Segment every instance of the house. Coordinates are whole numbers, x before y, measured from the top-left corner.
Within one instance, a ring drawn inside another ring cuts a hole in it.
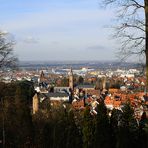
[[[107,109],[112,110],[113,108],[113,98],[112,100],[110,96],[106,96],[104,102],[107,108]]]
[[[41,105],[42,107],[43,102],[45,105],[45,102],[48,103],[51,103],[48,105],[58,104],[65,102],[69,102],[69,96],[68,94],[63,92],[64,93],[57,92],[53,93],[55,92],[51,93],[38,93],[37,95],[37,93],[34,95],[32,105],[33,103],[33,114],[34,114],[39,111],[40,107]],[[47,105],[49,104],[46,104]]]
[[[80,100],[71,102],[73,103],[72,104],[73,108],[77,110],[81,110],[85,108],[85,103],[83,99]]]

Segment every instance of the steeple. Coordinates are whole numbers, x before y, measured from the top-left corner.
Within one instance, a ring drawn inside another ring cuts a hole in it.
[[[69,77],[69,86],[71,89],[71,90],[75,89],[72,87],[74,87],[73,82],[73,73],[72,68],[70,68]]]
[[[103,81],[102,84],[103,82],[102,86],[103,84],[103,89],[106,89],[106,77],[103,77]]]
[[[41,71],[40,78],[40,83],[45,81],[45,76],[43,71]]]

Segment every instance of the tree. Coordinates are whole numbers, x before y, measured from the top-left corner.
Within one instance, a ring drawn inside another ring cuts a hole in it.
[[[21,89],[22,92],[21,92],[26,101],[27,105],[32,105],[32,97],[33,97],[35,93],[34,89],[34,85],[33,82],[32,82],[25,80],[23,81],[17,83],[19,84],[17,84]]]
[[[6,67],[13,68],[15,65],[16,67],[17,59],[13,54],[13,50],[14,42],[11,37],[9,33],[7,33],[0,31],[0,69]]]
[[[62,79],[61,86],[68,87],[69,83],[69,82],[68,78],[65,77]]]
[[[84,78],[81,76],[79,76],[78,81],[79,84],[83,84],[84,82]]]
[[[139,123],[139,141],[141,148],[145,148],[148,147],[148,119],[146,115],[146,112],[144,112],[141,117],[141,119]]]
[[[117,15],[118,20],[118,24],[115,28],[115,33],[114,37],[119,39],[120,43],[121,43],[121,47],[119,51],[120,55],[123,55],[125,59],[126,58],[134,54],[139,55],[139,56],[144,55],[146,60],[145,61],[146,65],[146,69],[147,85],[148,87],[148,1],[146,0],[103,0],[103,4],[105,4],[105,6],[110,5],[112,5],[118,8]]]
[[[53,147],[58,147],[56,148],[63,147],[67,148],[71,147],[72,148],[79,147],[81,148],[82,146],[81,136],[80,135],[79,130],[76,125],[74,118],[74,115],[72,110],[64,109],[65,110],[61,110],[61,113],[57,116],[60,116],[56,118],[60,118],[55,122],[54,126],[55,124],[54,128],[54,132],[53,137],[56,137],[53,139],[54,143]]]
[[[83,138],[82,136],[83,142],[83,147],[85,148],[89,148],[93,147],[94,135],[94,124],[92,114],[91,116],[89,107],[86,107],[85,111],[84,112],[83,121],[82,132]]]
[[[118,148],[126,148],[141,147],[139,146],[138,137],[138,125],[136,119],[134,117],[134,112],[130,105],[131,104],[125,104],[123,108],[122,107],[122,112],[121,119],[120,119],[118,124],[119,128],[118,134],[117,145]]]
[[[113,109],[111,113],[110,121],[111,135],[112,142],[112,146],[115,148],[117,144],[118,134],[118,124],[120,121],[121,115],[122,113],[123,112],[117,109]]]
[[[70,148],[68,147],[72,148],[76,148],[77,147],[81,148],[82,146],[82,140],[78,127],[76,125],[74,117],[74,114],[72,110],[71,109],[68,113],[67,119],[66,119],[65,123],[67,123],[67,126],[65,128],[66,134],[67,140],[66,138],[66,143],[65,148]]]
[[[1,122],[0,126],[0,130],[3,130],[4,132],[4,136],[3,134],[1,138],[1,133],[0,136],[1,140],[4,139],[5,139],[5,141],[4,145],[7,147],[19,147],[28,146],[28,144],[31,148],[32,138],[33,140],[32,131],[33,127],[32,126],[32,120],[30,107],[26,96],[28,96],[31,90],[29,86],[22,84],[22,82],[12,82],[14,83],[3,84],[5,83],[1,83],[0,92],[2,92],[2,94],[0,96],[1,97],[0,104],[2,110],[0,110],[0,122]],[[2,134],[3,132],[0,131]],[[28,89],[25,88],[27,87]]]
[[[107,109],[103,101],[98,105],[97,112],[96,120],[95,135],[94,146],[100,148],[108,148],[108,147],[112,148],[111,136],[111,132],[109,122],[109,118],[107,114]]]
[[[33,127],[32,124],[32,120],[30,108],[27,102],[25,94],[23,94],[23,89],[19,86],[17,86],[15,94],[15,98],[14,102],[15,108],[14,107],[15,113],[15,114],[13,118],[15,119],[15,124],[13,124],[13,127],[15,131],[13,134],[15,133],[15,136],[13,135],[15,137],[15,141],[14,142],[16,145],[21,147],[22,146],[27,146],[32,144],[32,131]]]
[[[33,117],[34,133],[34,147],[51,147],[51,148],[55,146],[53,146],[54,138],[53,132],[55,124],[55,123],[51,118],[50,112],[46,112],[46,115],[41,111],[37,112]]]

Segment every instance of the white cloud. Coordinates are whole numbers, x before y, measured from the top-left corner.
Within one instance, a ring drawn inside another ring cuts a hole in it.
[[[1,25],[1,28],[8,30],[14,34],[16,34],[16,38],[18,41],[15,50],[21,60],[30,60],[28,59],[35,60],[42,58],[46,60],[62,60],[66,59],[73,60],[81,60],[98,59],[98,57],[103,57],[105,50],[102,54],[97,51],[92,51],[94,52],[88,51],[86,53],[86,48],[94,45],[98,45],[103,46],[107,41],[107,36],[106,38],[108,32],[102,28],[104,24],[109,24],[109,20],[111,17],[112,11],[110,10],[107,11],[95,9],[74,9],[68,8],[70,9],[65,9],[59,8],[61,9],[53,9],[40,12],[32,12],[20,14],[14,17],[2,22],[5,25]],[[85,56],[81,53],[84,52]],[[108,47],[110,44],[108,41]]]
[[[35,30],[35,29],[51,29],[56,27],[67,26],[71,24],[82,23],[86,23],[100,22],[102,25],[102,23],[107,21],[107,17],[109,21],[109,17],[108,14],[111,14],[111,11],[97,10],[79,10],[81,9],[76,10],[72,9],[66,10],[61,9],[63,10],[51,10],[43,12],[39,12],[33,13],[35,12],[26,13],[19,15],[12,19],[10,19],[5,22],[3,22],[3,27],[7,29],[7,30],[14,31],[30,30],[31,29]]]

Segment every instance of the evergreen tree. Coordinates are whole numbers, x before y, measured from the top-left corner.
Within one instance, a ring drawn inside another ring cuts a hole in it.
[[[78,80],[78,84],[83,84],[84,82],[84,78],[81,76],[79,76]]]
[[[83,147],[86,148],[91,148],[93,147],[94,139],[94,121],[92,115],[90,114],[90,110],[88,106],[87,106],[84,112],[83,121],[82,129],[83,143]]]
[[[109,118],[107,114],[107,109],[103,101],[98,105],[97,112],[96,121],[95,136],[95,141],[94,146],[100,148],[107,148],[111,147],[111,133],[109,121]]]
[[[33,116],[34,133],[34,147],[38,147],[38,148],[42,147],[46,147],[44,148],[48,147],[52,148],[53,146],[53,135],[54,123],[51,118],[47,118],[50,117],[49,113],[50,115],[49,111],[47,116],[47,112],[46,115],[42,112],[40,110],[38,113]]]
[[[74,118],[74,114],[72,110],[71,109],[68,113],[67,123],[68,123],[67,127],[66,128],[67,137],[66,144],[65,148],[74,148],[78,147],[81,148],[82,146],[82,140],[79,129],[78,128],[76,125]]]
[[[117,134],[118,136],[118,124],[119,124],[122,112],[120,110],[114,109],[113,109],[111,114],[110,121],[111,135],[112,133],[111,137],[112,141],[112,147],[115,148],[116,148],[117,144],[116,146],[118,137]]]
[[[16,120],[15,125],[16,129],[16,133],[17,133],[15,138],[16,144],[16,145],[20,146],[18,145],[30,145],[32,142],[32,128],[33,130],[32,123],[32,119],[30,109],[28,104],[27,103],[26,96],[23,95],[22,90],[19,86],[18,86],[16,90],[15,101]]]
[[[8,147],[14,146],[14,145],[13,141],[15,140],[14,133],[15,133],[14,130],[15,129],[14,125],[16,121],[15,119],[16,117],[15,106],[13,102],[10,103],[7,99],[6,101],[6,97],[5,100],[3,102],[2,106],[3,110],[2,115],[3,113],[3,123],[4,121],[3,128],[4,131],[3,135],[3,139],[2,137],[5,146]]]
[[[69,79],[65,77],[62,79],[61,86],[68,87],[69,85]]]
[[[134,117],[134,112],[130,105],[131,104],[125,104],[122,110],[123,111],[120,123],[119,124],[119,131],[117,137],[118,135],[118,139],[117,148],[125,148],[129,147],[127,148],[139,147],[138,144],[138,127],[137,122]]]
[[[2,118],[0,120],[2,121],[3,119],[3,125],[1,124],[3,128],[3,132],[1,133],[4,133],[2,139],[5,139],[5,144],[3,144],[7,147],[17,147],[22,146],[27,144],[26,142],[30,141],[31,136],[27,136],[31,134],[31,131],[30,131],[32,127],[29,126],[31,122],[31,116],[29,106],[25,104],[23,106],[22,103],[21,98],[23,98],[22,95],[22,89],[19,87],[17,82],[13,82],[13,83],[6,84],[1,86],[2,91],[0,90],[2,92],[1,99],[2,97],[1,104],[1,108],[2,108],[1,112],[1,116]],[[22,115],[22,110],[24,110],[24,112],[28,112],[29,113],[23,114]],[[26,124],[25,128],[24,129],[24,124]],[[30,144],[29,142],[28,144]],[[25,102],[25,99],[24,100]]]
[[[27,104],[28,105],[32,105],[32,97],[33,97],[35,93],[33,83],[29,81],[25,81],[27,80],[20,82],[16,85],[19,86],[21,90],[21,94],[25,100],[25,101]]]
[[[142,115],[141,119],[139,123],[139,141],[141,148],[147,148],[148,146],[148,118],[146,117],[146,113],[145,111]]]

